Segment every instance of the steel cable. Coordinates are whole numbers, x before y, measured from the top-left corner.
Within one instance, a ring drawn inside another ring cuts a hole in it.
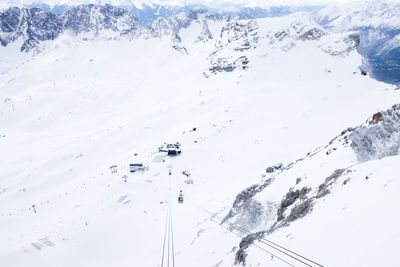
[[[300,262],[310,267],[314,267],[308,263],[307,263],[302,260],[297,258],[298,257],[299,257],[314,264],[318,266],[323,267],[323,265],[317,263],[301,255],[283,247],[271,241],[264,238],[256,238],[258,241],[282,253],[287,256]],[[225,221],[224,223],[228,225],[245,234],[255,237],[255,235],[249,231],[245,230],[238,226],[232,223]],[[216,218],[222,222],[222,218],[217,215],[212,213],[190,200],[191,203],[198,208],[202,209],[202,210],[213,217],[210,218]],[[294,254],[292,255],[288,254],[287,252]],[[218,223],[222,224],[221,222]],[[281,251],[284,250],[286,251]],[[297,256],[292,256],[295,255]]]

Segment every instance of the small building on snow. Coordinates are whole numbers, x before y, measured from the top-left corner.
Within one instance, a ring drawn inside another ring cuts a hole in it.
[[[145,171],[145,167],[144,167],[143,163],[132,163],[128,166],[130,167],[130,172]]]

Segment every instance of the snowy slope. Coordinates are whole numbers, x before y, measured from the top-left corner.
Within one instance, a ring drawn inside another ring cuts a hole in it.
[[[175,262],[177,266],[233,266],[243,235],[219,223],[229,212],[238,193],[249,186],[264,183],[270,176],[265,176],[265,168],[280,161],[285,166],[320,146],[321,152],[276,175],[274,182],[253,198],[262,204],[271,203],[262,221],[251,222],[252,213],[228,219],[252,231],[268,230],[276,218],[278,206],[290,187],[313,187],[309,194],[316,194],[319,185],[339,167],[352,171],[340,178],[329,194],[314,203],[312,212],[284,227],[275,228],[270,238],[327,266],[377,266],[381,256],[386,258],[385,266],[395,266],[398,238],[396,206],[398,156],[358,164],[358,157],[349,146],[326,155],[325,145],[342,130],[359,125],[376,112],[385,110],[400,102],[400,96],[393,86],[378,82],[360,73],[362,58],[356,51],[357,43],[350,33],[332,33],[315,23],[305,13],[278,18],[227,21],[200,18],[179,29],[179,44],[171,42],[171,34],[110,39],[96,38],[88,41],[63,33],[55,40],[43,42],[38,50],[20,54],[17,42],[1,49],[0,100],[0,159],[2,170],[0,176],[0,260],[7,266],[160,266],[166,214],[171,205],[174,224]],[[282,266],[286,265],[253,245],[245,250],[247,266]],[[170,158],[157,150],[164,142],[182,143],[182,155]],[[129,173],[129,164],[140,162],[149,168],[144,173]],[[185,193],[185,204],[178,204],[176,200],[180,189]],[[203,34],[205,20],[212,38],[199,39]],[[110,173],[111,165],[117,165],[117,173]],[[182,171],[189,171],[190,177],[183,176]],[[340,186],[347,177],[350,182]]]
[[[305,156],[285,165],[276,165],[275,169],[268,170],[263,182],[252,186],[243,191],[237,196],[231,209],[223,221],[233,221],[235,225],[252,233],[257,232],[261,236],[268,236],[285,243],[297,243],[295,247],[300,247],[312,255],[314,248],[310,236],[314,237],[314,230],[322,231],[326,227],[334,228],[335,233],[340,233],[340,239],[334,239],[337,250],[340,255],[352,253],[357,255],[333,259],[329,253],[319,258],[335,266],[352,265],[361,261],[363,266],[368,266],[372,261],[374,266],[380,261],[379,257],[390,255],[389,249],[400,236],[397,232],[393,232],[393,226],[399,222],[399,215],[390,213],[390,203],[398,192],[398,188],[392,188],[387,191],[394,194],[386,197],[387,185],[395,180],[398,176],[391,171],[398,160],[399,148],[398,128],[400,124],[400,117],[399,106],[395,105],[388,110],[376,113],[364,124],[353,128],[349,128],[333,139],[327,145],[309,152]],[[375,247],[367,246],[372,225],[379,225],[381,216],[370,218],[371,214],[384,214],[393,224],[384,231],[380,229],[378,233],[372,239]],[[353,217],[349,220],[342,218],[331,223],[331,217],[339,216],[337,205],[351,205],[355,214],[348,214]],[[246,262],[248,253],[247,249],[249,242],[247,237],[241,241],[241,248],[236,255],[237,262]],[[363,247],[362,252],[358,250],[349,252],[349,248],[340,244],[344,240],[349,244]],[[321,246],[331,241],[332,237],[328,234],[317,238]],[[376,202],[370,207],[364,203],[363,195],[369,195],[370,201]],[[380,180],[369,188],[364,184],[372,178]],[[297,233],[296,227],[303,228],[301,237],[293,238]],[[376,247],[386,247],[383,251],[373,254]],[[326,210],[321,207],[326,200],[331,206]],[[389,259],[385,266],[395,266],[395,262]],[[354,183],[360,188],[360,192],[348,185]],[[364,251],[369,251],[370,257],[362,257]],[[358,234],[358,240],[352,240],[354,232]],[[358,201],[357,205],[353,205],[353,201]],[[385,159],[391,156],[396,156],[391,159]],[[341,200],[335,199],[337,194]],[[351,260],[355,263],[345,263]],[[286,236],[281,236],[282,231]],[[362,245],[357,243],[363,241]],[[314,225],[314,220],[318,222]]]
[[[311,212],[302,219],[293,223],[288,227],[280,228],[267,237],[290,248],[296,248],[297,252],[310,257],[314,255],[313,259],[328,266],[398,266],[394,257],[400,236],[396,229],[399,222],[399,218],[392,206],[397,200],[399,191],[397,170],[398,166],[399,156],[372,161],[350,168],[337,180],[331,193],[325,197],[317,200]],[[248,255],[246,261],[252,263],[262,262],[261,258],[264,254],[255,247],[251,247],[247,250]],[[299,185],[307,184],[309,179],[324,178],[323,173],[313,170],[314,175],[307,176]],[[275,258],[270,263],[277,263],[280,261]],[[298,262],[292,261],[297,267]],[[316,173],[319,177],[314,177]]]

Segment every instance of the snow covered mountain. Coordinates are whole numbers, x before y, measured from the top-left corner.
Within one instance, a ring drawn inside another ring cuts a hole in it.
[[[397,2],[375,1],[369,1],[362,5],[353,5],[342,7],[330,7],[320,10],[316,16],[316,20],[326,27],[336,31],[357,31],[360,35],[360,44],[359,51],[365,57],[364,68],[367,70],[377,79],[389,83],[399,83],[399,58],[398,43],[400,31],[400,21],[398,15],[400,11],[400,6]]]
[[[0,163],[0,260],[4,266],[203,266],[396,266],[400,237],[397,203],[400,190],[400,94],[397,86],[376,80],[380,75],[370,64],[376,55],[385,64],[397,60],[396,13],[394,6],[382,6],[360,13],[347,6],[284,12],[279,15],[253,19],[199,7],[179,13],[167,13],[140,19],[151,22],[144,24],[128,9],[109,5],[85,4],[72,6],[59,13],[35,7],[12,7],[0,11]],[[176,157],[165,151],[166,143],[177,145],[182,153]],[[176,200],[183,190],[183,204]]]
[[[10,8],[4,11],[0,14],[1,22],[1,30],[0,41],[3,47],[21,38],[24,40],[20,51],[28,51],[36,46],[40,41],[52,40],[59,36],[63,29],[62,19],[53,14],[37,8],[28,9],[13,7],[15,8]]]
[[[39,8],[21,8],[15,7],[4,10],[0,15],[1,23],[1,28],[0,43],[4,46],[21,38],[24,40],[20,50],[27,52],[36,47],[41,42],[56,39],[62,32],[69,31],[76,35],[83,33],[89,33],[94,36],[105,35],[110,32],[114,36],[118,36],[132,34],[134,35],[139,26],[137,20],[132,16],[126,10],[108,5],[103,6],[89,5],[82,5],[70,8],[63,15],[57,15]]]
[[[45,4],[33,4],[29,7],[22,8],[14,7],[3,10],[0,14],[1,25],[0,42],[4,46],[21,38],[25,41],[21,46],[21,51],[29,51],[37,46],[40,42],[56,39],[62,32],[71,32],[85,38],[92,38],[101,36],[107,38],[135,38],[141,35],[157,37],[164,35],[172,35],[172,44],[182,51],[185,50],[178,45],[180,39],[179,31],[187,27],[192,23],[200,24],[202,29],[198,36],[199,40],[212,39],[208,21],[225,21],[272,17],[282,16],[294,13],[305,12],[311,14],[314,22],[331,31],[340,32],[357,32],[359,41],[358,50],[364,58],[363,70],[379,80],[395,84],[399,83],[398,41],[400,30],[399,22],[396,15],[399,11],[400,6],[394,3],[376,2],[368,2],[364,5],[348,5],[344,7],[328,7],[324,8],[317,6],[294,7],[290,8],[285,6],[264,8],[238,6],[235,11],[221,11],[201,5],[170,6],[154,5],[143,5],[139,8],[131,4],[125,4],[120,7],[90,4],[70,6],[60,5],[51,7]],[[224,62],[227,66],[232,63]],[[234,65],[242,64],[237,61]],[[243,58],[240,62],[247,62]]]
[[[139,26],[137,20],[129,14],[126,10],[108,5],[103,6],[89,5],[80,5],[80,6],[69,8],[62,16],[64,23],[64,27],[66,30],[70,30],[77,34],[84,32],[91,32],[99,35],[101,31],[110,31],[115,32],[120,35],[123,35],[131,33],[138,29]]]

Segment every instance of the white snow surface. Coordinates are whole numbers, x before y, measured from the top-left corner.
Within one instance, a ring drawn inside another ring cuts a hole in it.
[[[277,162],[289,163],[318,147],[325,145],[344,129],[359,125],[374,113],[400,102],[400,95],[393,87],[360,74],[361,56],[354,50],[342,56],[332,56],[323,49],[340,45],[346,34],[328,34],[317,40],[302,41],[293,36],[279,42],[272,36],[281,29],[289,29],[303,17],[297,15],[283,18],[257,20],[257,37],[250,49],[240,52],[233,50],[242,39],[221,47],[217,28],[224,26],[217,23],[210,25],[214,38],[200,43],[195,37],[202,28],[197,23],[180,33],[187,54],[172,49],[170,37],[111,40],[97,39],[86,41],[66,35],[43,45],[38,52],[22,53],[10,46],[0,49],[0,258],[1,266],[160,266],[162,250],[165,218],[169,202],[172,207],[176,266],[232,266],[241,239],[214,221],[199,206],[222,217],[227,214],[237,194],[243,189],[264,179],[265,168]],[[337,168],[350,168],[352,172],[339,179],[352,178],[345,186],[338,186],[328,195],[317,202],[309,215],[275,231],[268,238],[328,266],[396,266],[400,237],[397,202],[400,191],[400,157],[396,156],[359,164],[355,154],[348,148],[338,150],[331,160],[321,154],[292,168],[256,198],[277,204],[298,177],[302,177],[301,186],[316,187]],[[217,49],[220,55],[235,57],[246,55],[249,60],[249,68],[203,76],[210,66],[211,54]],[[245,262],[249,266],[287,266],[253,245]],[[165,142],[182,143],[182,155],[170,158],[158,152],[158,147]],[[142,173],[129,173],[129,163],[141,163],[150,168]],[[185,202],[179,205],[176,200],[180,189],[185,193]],[[189,171],[194,184],[187,184],[183,171]],[[252,230],[266,229],[269,222],[265,221]],[[117,165],[117,173],[110,173],[111,165]]]

